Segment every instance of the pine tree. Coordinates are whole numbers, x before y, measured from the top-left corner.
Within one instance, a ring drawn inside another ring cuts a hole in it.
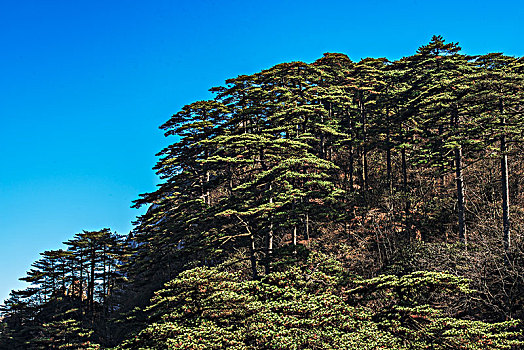
[[[505,250],[509,251],[511,243],[510,234],[509,174],[508,163],[509,146],[510,142],[522,141],[523,132],[522,127],[524,122],[521,111],[523,100],[522,87],[524,83],[522,61],[499,53],[492,53],[477,57],[475,63],[481,68],[474,78],[475,80],[470,92],[471,98],[477,105],[476,112],[483,114],[482,124],[485,132],[484,143],[492,152],[500,157],[502,204],[502,239]],[[499,145],[498,151],[493,146],[497,141]]]
[[[457,80],[467,73],[469,69],[467,58],[459,53],[461,48],[455,43],[446,44],[442,36],[434,36],[429,44],[419,48],[411,63],[416,77],[412,84],[413,88],[417,89],[417,93],[411,102],[416,106],[420,153],[419,162],[427,163],[438,170],[441,186],[444,186],[444,175],[453,161],[455,170],[456,191],[458,222],[458,238],[461,243],[467,244],[463,168],[463,148],[466,135],[462,134],[459,98],[454,91]],[[450,151],[454,154],[450,158]]]

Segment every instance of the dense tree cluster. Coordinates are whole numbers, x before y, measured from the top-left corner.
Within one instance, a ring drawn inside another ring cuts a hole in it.
[[[41,259],[32,264],[32,267],[21,280],[31,283],[29,288],[19,291],[12,291],[2,310],[4,328],[0,336],[0,346],[10,349],[45,349],[62,348],[66,349],[97,348],[90,340],[95,329],[104,337],[110,338],[109,330],[104,324],[109,314],[119,307],[115,302],[115,291],[121,290],[125,279],[124,273],[121,267],[126,260],[127,246],[123,236],[119,236],[108,229],[97,231],[85,231],[78,234],[72,239],[64,243],[69,248],[42,252]]]
[[[436,36],[413,55],[396,61],[368,58],[355,62],[343,54],[328,53],[311,64],[300,62],[282,63],[264,71],[227,80],[224,86],[212,88],[215,99],[188,104],[161,126],[173,143],[161,151],[155,169],[163,181],[156,191],[141,195],[134,206],[149,206],[129,236],[123,238],[107,230],[79,233],[60,250],[45,252],[23,279],[32,285],[23,291],[13,291],[2,310],[0,349],[100,348],[203,349],[335,349],[416,349],[516,349],[524,313],[524,219],[524,161],[522,144],[524,133],[524,59],[494,53],[477,56],[463,55],[459,46]]]
[[[488,324],[480,321],[460,320],[450,317],[430,303],[451,295],[469,292],[463,278],[447,274],[431,272],[415,272],[401,277],[386,275],[366,280],[350,275],[338,261],[313,253],[298,264],[274,271],[258,280],[245,280],[240,273],[221,268],[199,267],[182,273],[156,294],[147,310],[151,323],[135,337],[124,342],[118,349],[172,349],[176,348],[197,349],[424,349],[431,345],[431,349],[499,349],[518,343],[507,339],[517,336],[515,332],[501,333],[501,329],[510,328],[515,322]]]

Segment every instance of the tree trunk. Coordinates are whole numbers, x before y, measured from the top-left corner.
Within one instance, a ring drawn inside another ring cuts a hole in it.
[[[388,148],[386,152],[387,172],[387,176],[388,186],[391,194],[393,186],[392,177],[392,173],[391,154],[391,149],[388,145]]]
[[[446,186],[445,181],[444,175],[446,171],[446,169],[443,161],[441,161],[440,171],[439,176],[439,180],[440,191],[444,191]],[[443,136],[444,130],[442,125],[439,125],[438,131],[439,139],[439,152],[442,152],[444,143],[443,140]],[[458,125],[458,117],[454,115],[454,122],[457,127]]]
[[[102,284],[103,297],[104,305],[106,305],[107,289],[107,278],[106,273],[107,275],[106,268],[106,250],[107,246],[105,242],[103,248],[103,253],[102,257],[103,261],[103,282],[102,280],[103,286]]]
[[[292,244],[295,248],[294,247],[296,253],[297,237],[297,223],[298,219],[296,213],[296,202],[297,201],[293,200],[292,209],[293,225],[292,240]]]
[[[79,281],[79,297],[81,302],[82,300],[81,307],[81,312],[84,316],[85,314],[85,309],[84,304],[83,302],[85,298],[84,297],[84,249],[82,246],[80,249],[80,271],[79,276],[80,274]]]
[[[409,227],[408,222],[410,207],[410,201],[408,197],[408,184],[407,167],[406,150],[404,146],[401,150],[402,175],[403,183],[403,190],[405,198],[404,209],[404,216],[405,214],[404,223],[404,229],[406,233],[406,238],[410,239]]]
[[[367,148],[367,139],[366,118],[364,106],[364,103],[361,99],[360,104],[360,109],[362,128],[362,174],[363,186],[364,190],[368,189],[369,182],[368,175],[368,171]]]
[[[393,186],[392,175],[391,152],[391,139],[390,132],[391,134],[390,125],[389,106],[386,110],[386,118],[387,136],[386,140],[387,146],[386,156],[387,174],[387,179],[390,192],[391,195],[392,193]]]
[[[208,164],[204,162],[203,168],[205,175],[204,174],[204,179],[202,182],[202,195],[203,201],[206,206],[210,206],[211,203],[210,198],[209,181],[210,183],[210,172],[208,169]],[[209,157],[209,152],[206,148],[205,153],[205,160],[207,161]]]
[[[462,149],[460,146],[455,148],[455,159],[457,194],[458,219],[459,227],[459,241],[465,245],[467,244],[467,237],[465,219],[464,196],[463,180],[462,167],[461,160],[462,162]]]
[[[509,250],[511,242],[510,235],[509,203],[509,191],[508,170],[507,149],[505,132],[504,129],[501,138],[500,142],[501,162],[501,175],[502,195],[503,227],[503,242],[505,251]],[[501,116],[501,122],[503,129],[505,125],[505,118]]]
[[[367,147],[365,143],[363,146],[362,167],[363,165],[363,184],[364,190],[366,190],[367,191],[369,186],[368,171],[368,166],[367,151]]]
[[[354,162],[353,147],[354,146],[350,145],[350,150],[349,169],[349,173],[350,189],[351,193],[354,189]]]
[[[258,280],[257,262],[255,253],[256,251],[254,235],[251,231],[249,236],[250,240],[250,257],[252,273],[253,280]]]
[[[89,310],[92,314],[94,307],[94,297],[95,275],[95,251],[93,246],[91,249],[91,254],[90,259],[91,257],[90,270],[90,277],[88,289],[89,296],[88,297],[89,306]]]
[[[273,240],[274,236],[273,229],[273,225],[271,217],[270,216],[270,221],[269,228],[267,232],[266,241],[266,246],[265,273],[268,274],[271,272],[270,263],[273,250]],[[270,204],[273,203],[273,199],[274,198],[270,197],[269,202]],[[269,184],[269,191],[271,192],[272,188],[271,184],[270,186]]]
[[[309,213],[306,213],[305,222],[305,238],[308,242],[309,240]]]
[[[348,119],[348,134],[350,135],[349,154],[349,175],[350,187],[350,191],[354,191],[354,151],[353,142],[355,138],[354,135],[354,125],[352,120],[351,119],[349,111],[346,111]]]
[[[458,217],[459,233],[458,231],[459,240],[462,244],[467,245],[467,232],[465,220],[464,188],[463,184],[462,161],[462,148],[460,145],[454,148],[455,162],[456,187],[457,193],[457,203]],[[457,111],[454,111],[453,116],[453,122],[454,126],[458,131],[459,127],[459,116]]]

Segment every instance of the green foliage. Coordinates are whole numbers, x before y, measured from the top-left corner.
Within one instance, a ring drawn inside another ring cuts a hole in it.
[[[524,320],[524,270],[522,241],[524,204],[523,112],[524,59],[493,53],[481,56],[465,56],[458,45],[436,35],[413,55],[396,61],[368,58],[353,63],[345,54],[329,53],[311,64],[303,62],[283,63],[251,75],[240,75],[211,90],[216,97],[187,104],[160,127],[172,143],[159,152],[155,171],[163,181],[154,192],[141,194],[134,207],[147,206],[148,211],[137,219],[133,230],[125,239],[107,229],[81,232],[65,243],[67,248],[43,252],[22,280],[31,284],[26,290],[13,291],[1,310],[0,349],[66,348],[90,349],[108,347],[155,349],[191,348],[196,349],[509,349],[516,341],[518,320]]]
[[[238,272],[224,271],[219,268],[197,268],[186,271],[155,294],[150,306],[144,310],[150,315],[150,324],[134,337],[124,342],[118,349],[170,349],[175,348],[198,349],[218,349],[226,347],[237,349],[412,349],[509,349],[520,342],[514,340],[518,335],[515,322],[492,324],[443,316],[435,300],[450,294],[469,292],[466,280],[445,273],[418,272],[400,277],[386,275],[366,280],[349,275],[336,260],[313,253],[305,262],[270,274],[258,281],[243,280]]]
[[[5,304],[3,312],[4,320],[0,347],[5,346],[10,349],[99,349],[96,339],[108,337],[103,330],[94,325],[106,315],[115,304],[111,294],[122,284],[123,272],[118,270],[125,259],[123,238],[107,229],[98,231],[84,231],[65,243],[70,248],[47,251],[41,254],[42,258],[34,263],[31,270],[21,280],[32,283],[32,287],[25,290],[12,292],[10,300]]]

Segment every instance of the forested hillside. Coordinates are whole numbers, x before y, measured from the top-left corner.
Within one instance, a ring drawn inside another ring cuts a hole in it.
[[[457,43],[447,43],[437,35],[413,55],[393,62],[385,58],[368,58],[355,62],[341,53],[327,53],[313,63],[286,62],[252,75],[241,75],[211,89],[215,99],[187,104],[160,127],[172,143],[158,153],[159,161],[154,169],[163,181],[154,192],[140,195],[133,205],[148,207],[129,235],[120,236],[108,229],[78,233],[58,250],[45,251],[22,279],[30,284],[26,289],[13,291],[1,310],[0,349],[495,349],[522,349],[524,308],[524,59],[496,53],[474,56],[464,55]]]

